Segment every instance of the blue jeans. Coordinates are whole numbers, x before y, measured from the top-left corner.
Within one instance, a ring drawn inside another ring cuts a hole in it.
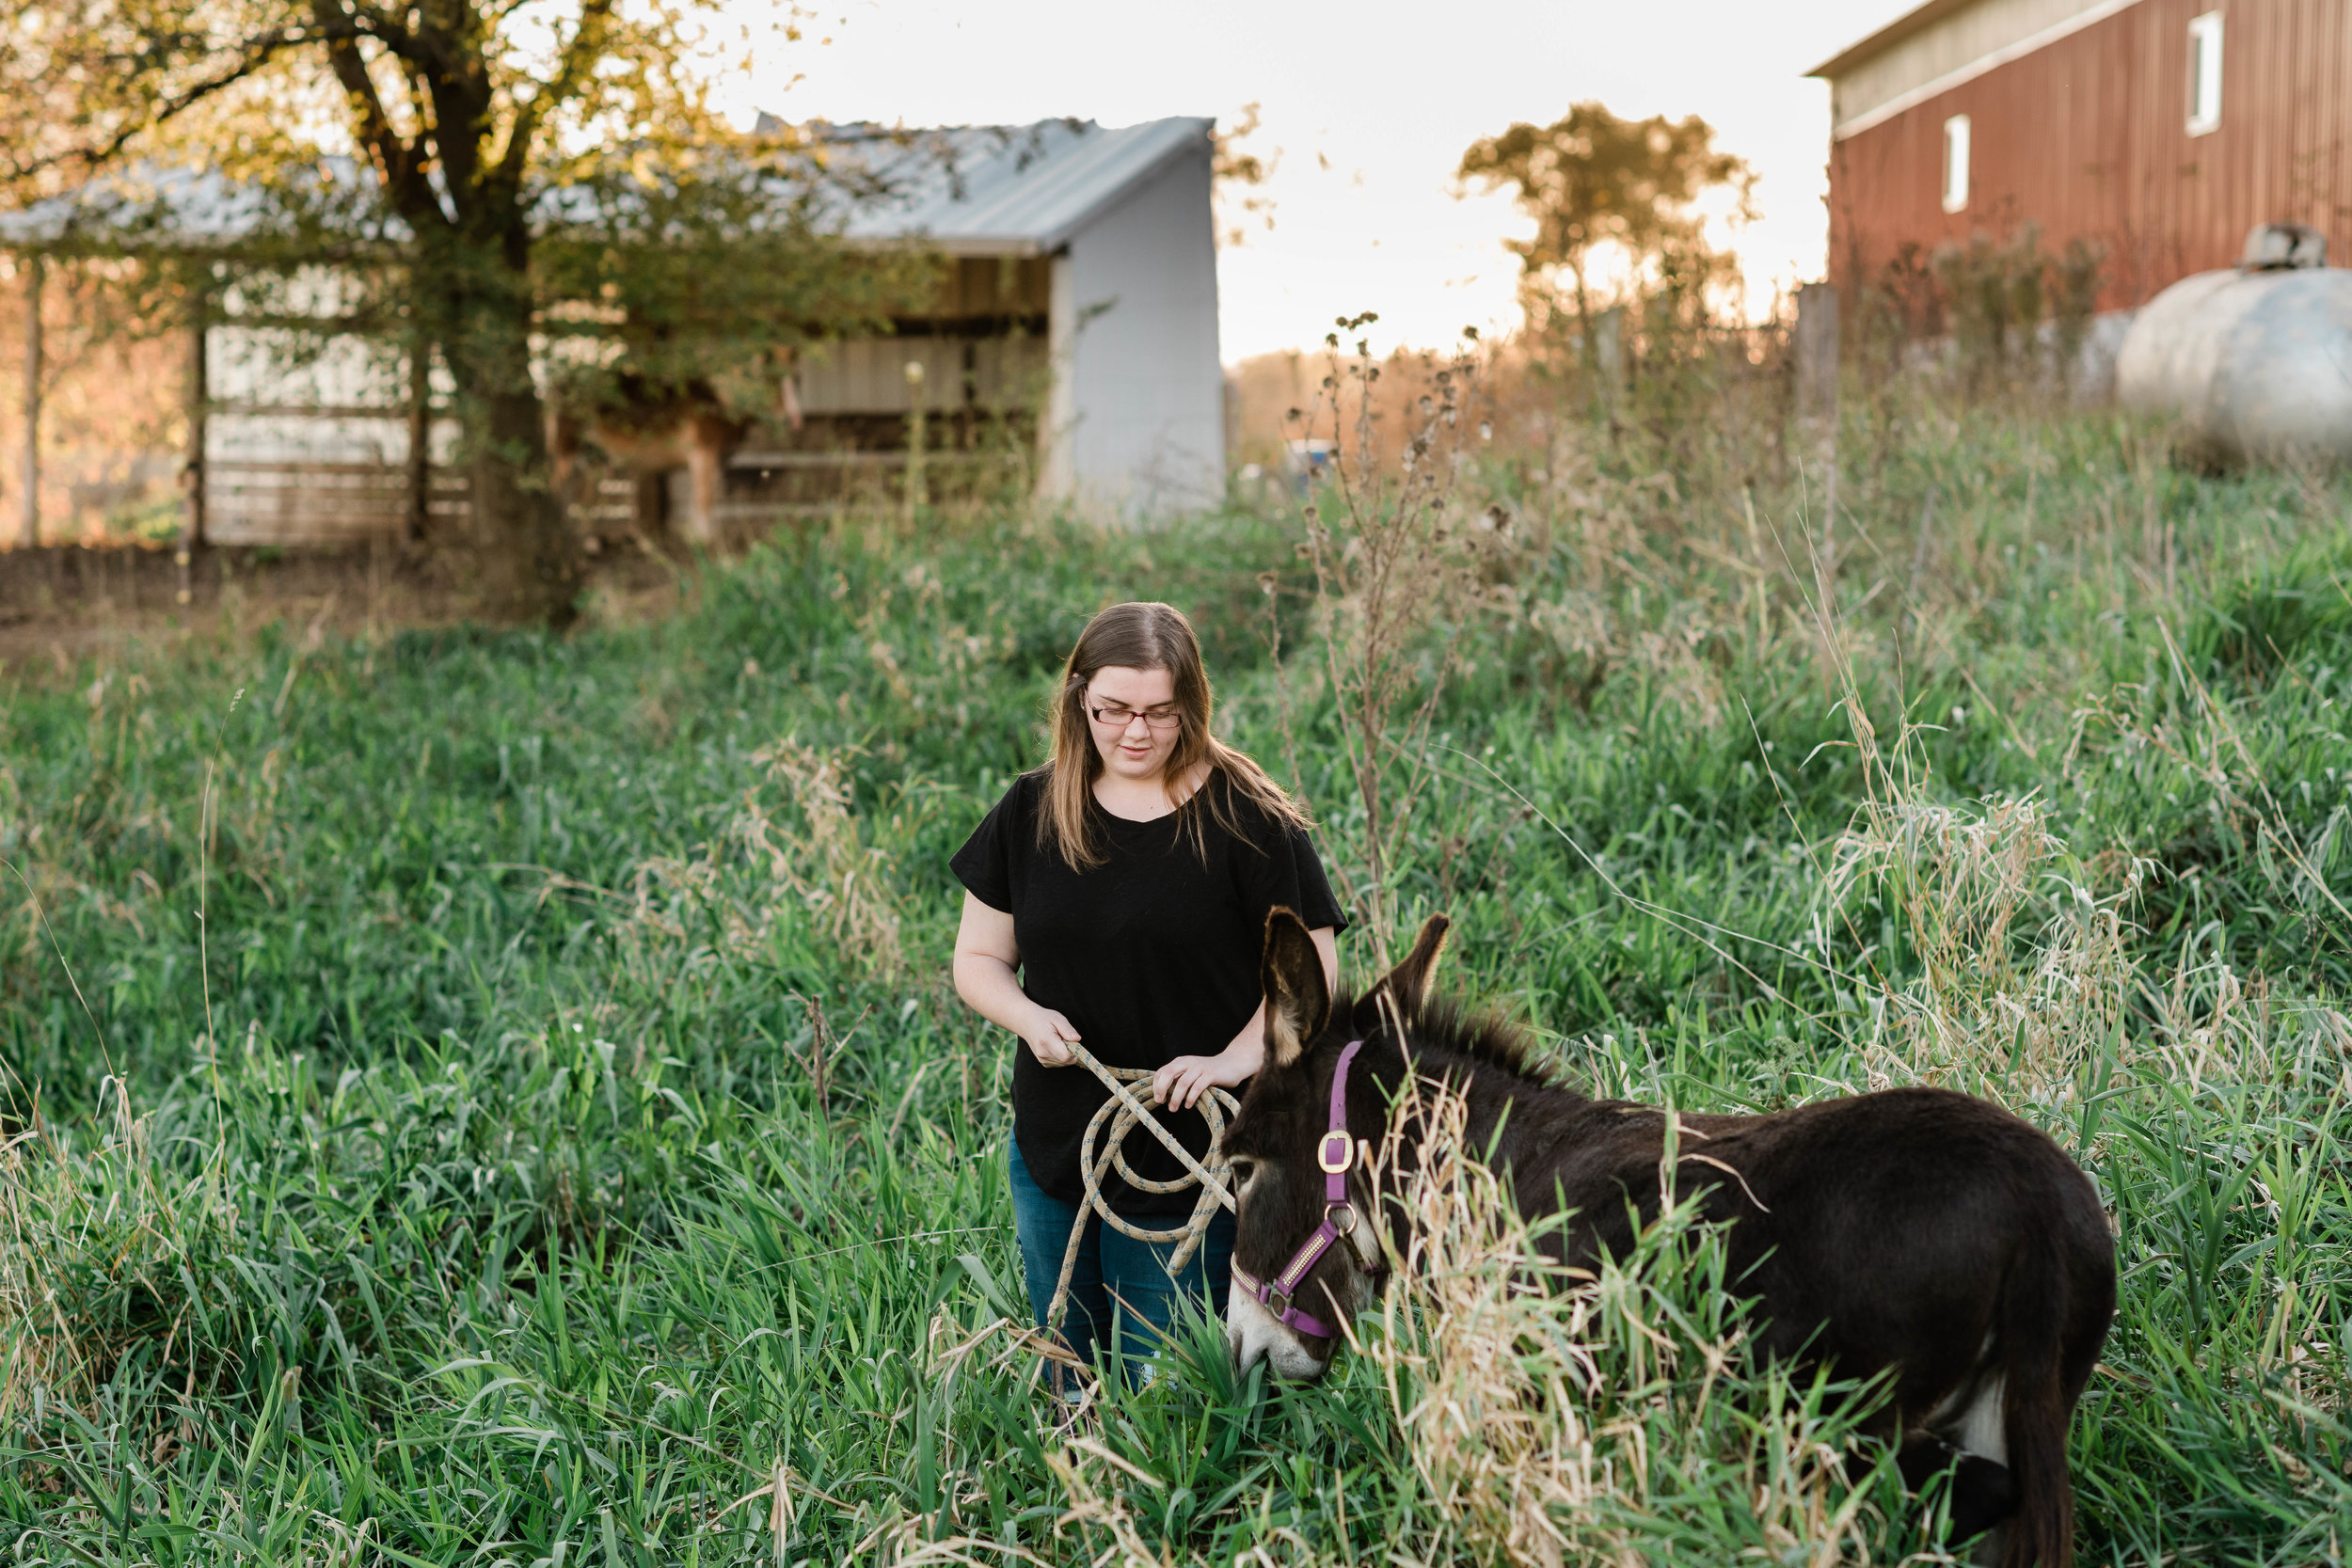
[[[1228,1291],[1234,1233],[1233,1215],[1220,1208],[1182,1275],[1172,1275],[1168,1265],[1179,1243],[1151,1243],[1130,1238],[1091,1214],[1074,1263],[1061,1336],[1080,1360],[1093,1362],[1105,1353],[1119,1356],[1132,1379],[1135,1364],[1149,1358],[1167,1338],[1180,1295],[1191,1296],[1214,1316],[1221,1315]],[[1013,1210],[1026,1288],[1036,1321],[1043,1326],[1079,1207],[1050,1196],[1035,1182],[1014,1141],[1008,1161]],[[1180,1218],[1155,1216],[1136,1221],[1144,1228],[1168,1229],[1182,1223]]]

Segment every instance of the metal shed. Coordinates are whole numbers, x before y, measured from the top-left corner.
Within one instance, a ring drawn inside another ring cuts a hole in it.
[[[929,315],[898,321],[891,339],[845,341],[812,354],[795,379],[800,407],[812,420],[906,415],[919,392],[932,411],[960,401],[1035,404],[1039,493],[1103,517],[1144,518],[1209,503],[1224,493],[1225,430],[1211,188],[1213,120],[1183,117],[1113,129],[1075,120],[910,132],[861,125],[814,128],[840,161],[864,165],[900,194],[845,214],[845,234],[863,245],[927,244],[958,261]],[[902,374],[910,360],[925,367],[918,383]],[[762,131],[783,129],[763,116]]]
[[[834,164],[889,195],[840,206],[836,226],[852,245],[928,247],[950,259],[933,299],[892,323],[890,335],[829,342],[805,351],[789,376],[794,420],[726,456],[724,512],[740,520],[834,506],[870,478],[875,491],[913,492],[927,460],[933,474],[1009,455],[957,449],[981,424],[1017,436],[1016,480],[1096,519],[1139,521],[1212,502],[1224,493],[1225,436],[1211,193],[1212,119],[1172,119],[1116,129],[1078,120],[912,131],[860,125],[803,127]],[[427,515],[463,511],[463,476],[440,469],[456,441],[440,376],[353,339],[288,367],[270,352],[271,329],[215,321],[189,341],[191,536],[215,543],[327,542],[419,528]],[[254,193],[213,172],[142,167],[0,217],[0,245],[40,247],[112,229],[153,242],[202,247],[246,232],[264,208]],[[371,179],[365,167],[341,160],[320,168],[321,182],[358,190]],[[567,191],[547,195],[548,221],[562,222]],[[319,268],[317,288],[333,293],[333,269]],[[608,480],[605,494],[628,498],[629,484]]]

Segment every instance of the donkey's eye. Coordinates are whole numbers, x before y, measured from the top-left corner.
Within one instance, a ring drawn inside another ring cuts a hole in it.
[[[1247,1185],[1254,1177],[1257,1167],[1256,1160],[1236,1157],[1230,1162],[1232,1173],[1237,1183]]]

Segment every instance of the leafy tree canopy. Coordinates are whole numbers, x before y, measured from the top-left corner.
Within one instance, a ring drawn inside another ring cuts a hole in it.
[[[1523,283],[1534,315],[1557,300],[1563,272],[1579,324],[1590,321],[1597,251],[1613,246],[1624,255],[1632,287],[1685,284],[1694,267],[1705,276],[1722,271],[1706,242],[1701,202],[1718,191],[1731,194],[1735,220],[1752,219],[1753,171],[1743,159],[1715,148],[1713,128],[1696,115],[1674,122],[1660,115],[1638,120],[1620,118],[1598,102],[1585,102],[1548,127],[1516,122],[1501,134],[1476,142],[1463,153],[1456,178],[1490,189],[1510,188],[1518,208],[1537,222],[1534,237],[1510,245],[1522,261]]]

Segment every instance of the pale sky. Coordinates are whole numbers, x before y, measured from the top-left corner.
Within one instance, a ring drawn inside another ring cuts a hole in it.
[[[1741,246],[1752,291],[1821,275],[1826,245],[1827,86],[1799,74],[1914,7],[1915,0],[1812,0],[1802,6],[1731,0],[1599,4],[1592,0],[1359,0],[1349,5],[1299,0],[832,0],[810,10],[803,42],[755,44],[751,75],[728,80],[724,102],[743,124],[758,107],[785,117],[922,125],[1021,122],[1069,115],[1115,126],[1171,115],[1212,116],[1230,125],[1248,103],[1261,104],[1262,129],[1245,146],[1279,162],[1262,194],[1274,201],[1274,226],[1220,253],[1221,352],[1226,360],[1317,342],[1339,312],[1379,311],[1376,346],[1443,347],[1466,323],[1489,332],[1515,325],[1517,264],[1501,241],[1528,228],[1502,196],[1454,198],[1451,175],[1468,144],[1518,119],[1548,124],[1588,97],[1625,116],[1701,114],[1718,130],[1718,144],[1756,166],[1761,217]]]

